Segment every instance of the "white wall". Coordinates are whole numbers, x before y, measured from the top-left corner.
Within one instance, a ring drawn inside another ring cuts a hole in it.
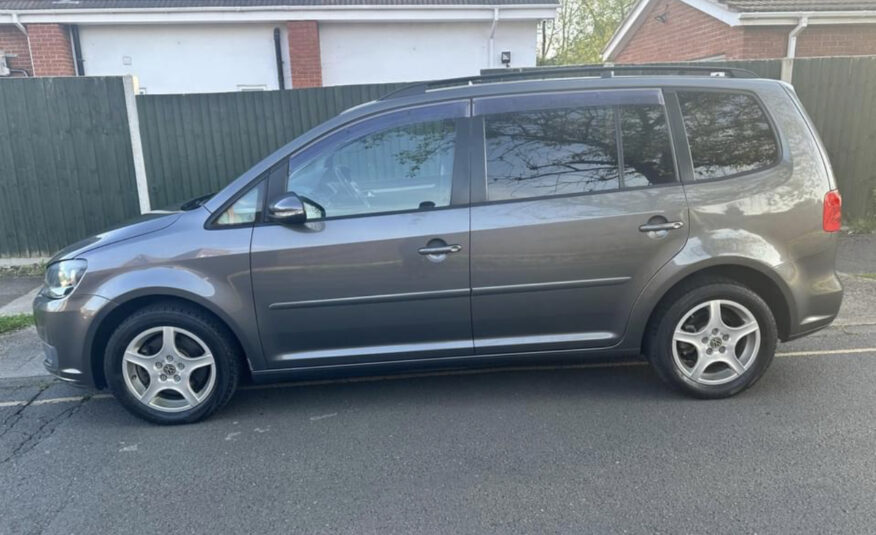
[[[80,26],[80,37],[86,74],[91,76],[134,74],[147,94],[238,91],[247,86],[278,89],[273,33],[274,27],[280,27],[286,87],[291,87],[286,28],[284,24],[190,24]],[[491,22],[416,23],[319,23],[323,85],[335,85],[407,81],[474,75],[491,66],[488,50]],[[536,59],[536,21],[499,21],[495,35],[493,67],[501,67],[500,53],[506,49],[512,52],[512,67],[534,66]]]
[[[319,23],[323,84],[332,85],[408,81],[475,75],[482,69],[490,67],[488,44],[491,22],[467,23]],[[510,50],[512,54],[511,67],[535,66],[536,61],[536,21],[508,22],[499,21],[495,35],[493,67],[501,67],[500,52]]]
[[[205,24],[191,25],[80,26],[80,38],[87,76],[132,74],[137,76],[141,87],[149,94],[238,91],[244,86],[255,86],[267,89],[279,89],[273,35],[274,27],[281,27],[281,48],[288,55],[285,25],[259,24]],[[288,74],[288,58],[284,58],[286,70]]]

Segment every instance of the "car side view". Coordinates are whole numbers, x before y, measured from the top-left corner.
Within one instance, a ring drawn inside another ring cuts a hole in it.
[[[826,327],[838,313],[843,291],[834,266],[842,203],[823,145],[790,85],[737,70],[706,67],[627,69],[618,67],[546,70],[416,84],[345,112],[279,149],[219,192],[72,245],[50,260],[45,286],[34,303],[38,333],[44,343],[46,368],[66,382],[107,389],[131,412],[153,422],[168,424],[201,420],[225,405],[244,376],[258,382],[285,380],[318,373],[492,365],[513,362],[646,356],[663,381],[700,399],[731,396],[754,384],[768,368],[778,344]]]

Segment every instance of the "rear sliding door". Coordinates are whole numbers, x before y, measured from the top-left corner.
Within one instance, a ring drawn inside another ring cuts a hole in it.
[[[623,335],[633,303],[648,280],[681,249],[687,238],[687,206],[676,168],[662,92],[656,89],[632,89],[482,98],[474,100],[475,132],[481,145],[472,161],[471,268],[473,337],[476,353],[600,347],[615,345]]]

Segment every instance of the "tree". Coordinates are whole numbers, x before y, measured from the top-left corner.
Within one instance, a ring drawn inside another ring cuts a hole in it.
[[[556,20],[543,22],[539,30],[539,54],[538,61],[540,65],[556,65],[586,63],[602,63],[601,51],[634,5],[637,0],[561,0]]]

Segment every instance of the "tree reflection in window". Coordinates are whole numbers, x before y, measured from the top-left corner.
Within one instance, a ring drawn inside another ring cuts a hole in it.
[[[611,190],[619,188],[619,172],[613,110],[609,108],[574,108],[494,114],[485,117],[485,129],[489,200],[501,200]]]
[[[675,182],[674,162],[663,106],[643,106],[625,106],[620,109],[624,168],[623,183],[628,188],[670,183]]]
[[[446,207],[450,204],[456,137],[456,120],[447,119],[399,126],[367,134],[339,146],[325,150],[303,165],[291,167],[286,189],[307,197],[325,208],[327,217],[342,216]]]
[[[764,112],[755,99],[749,95],[717,92],[680,92],[679,97],[693,161],[695,179],[699,180],[726,177],[767,167],[778,161],[778,151],[775,136]]]

